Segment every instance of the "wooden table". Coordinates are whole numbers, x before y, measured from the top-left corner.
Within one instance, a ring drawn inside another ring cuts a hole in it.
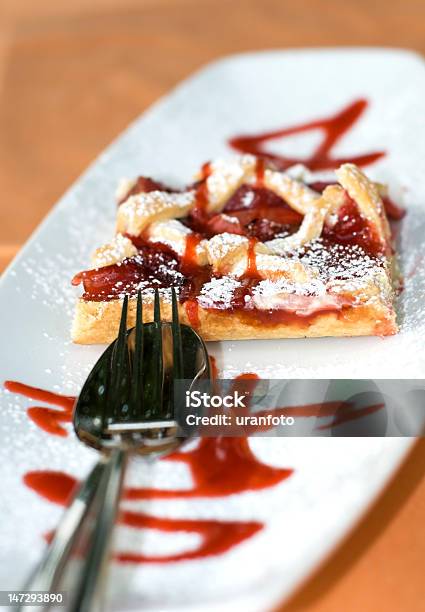
[[[425,53],[425,3],[421,0],[344,0],[287,0],[75,0],[71,3],[54,0],[2,0],[0,20],[0,265],[3,269],[56,200],[94,157],[134,118],[178,81],[206,62],[221,55],[260,48],[345,45],[379,45],[409,47]],[[425,556],[424,518],[425,512],[425,483],[423,479],[425,444],[420,442],[386,491],[343,544],[280,611],[337,612],[379,612],[420,611],[425,600],[424,560]]]

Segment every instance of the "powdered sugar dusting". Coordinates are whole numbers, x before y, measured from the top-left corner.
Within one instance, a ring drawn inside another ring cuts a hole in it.
[[[94,268],[102,267],[121,262],[126,258],[131,257],[137,254],[137,250],[134,246],[130,239],[119,233],[117,233],[113,240],[102,247],[98,248],[94,253],[92,259],[92,264]]]
[[[228,276],[217,278],[212,278],[209,282],[204,284],[200,292],[198,299],[198,303],[204,308],[218,308],[227,309],[231,307],[235,289],[241,287],[241,282]]]
[[[241,236],[237,234],[233,234],[225,232],[227,233],[218,234],[210,239],[207,243],[206,246],[209,262],[212,265],[223,263],[226,257],[242,247],[246,250],[248,246],[248,240],[245,236]]]
[[[288,279],[282,278],[275,281],[267,279],[260,282],[253,290],[253,295],[260,296],[268,298],[280,293],[285,293],[306,296],[320,296],[326,294],[326,285],[319,279],[312,279],[307,283],[296,283]]]
[[[383,266],[386,261],[384,257],[371,257],[365,253],[363,249],[358,245],[326,244],[322,238],[318,238],[298,249],[292,252],[292,256],[300,260],[305,264],[312,266],[318,270],[320,276],[325,282],[335,279],[350,279],[354,281],[366,275],[373,269]]]
[[[191,190],[183,193],[171,193],[160,191],[152,191],[148,193],[142,193],[131,196],[118,208],[117,223],[118,231],[138,236],[148,224],[157,221],[164,219],[177,218],[185,216],[190,208],[195,202],[195,192]]]

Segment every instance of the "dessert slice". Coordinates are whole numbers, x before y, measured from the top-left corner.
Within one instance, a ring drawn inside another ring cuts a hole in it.
[[[171,315],[170,287],[178,290],[181,321],[190,324],[207,340],[328,336],[389,335],[397,332],[393,305],[391,236],[383,200],[383,188],[369,180],[356,165],[344,164],[337,171],[335,184],[309,184],[265,164],[263,160],[249,154],[226,161],[220,160],[204,165],[195,182],[183,191],[173,190],[143,176],[120,189],[116,238],[93,253],[92,268],[74,276],[73,285],[82,284],[84,291],[77,304],[72,333],[73,341],[81,343],[111,342],[117,333],[123,295],[130,295],[128,326],[134,325],[136,293],[142,290],[145,321],[153,320],[153,296],[156,288],[160,293],[164,318]]]

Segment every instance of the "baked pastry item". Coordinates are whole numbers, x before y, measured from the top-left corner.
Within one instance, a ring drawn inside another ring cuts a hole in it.
[[[159,288],[163,318],[170,316],[170,286],[178,290],[181,321],[192,325],[207,340],[328,336],[389,335],[397,332],[393,303],[392,270],[393,253],[389,226],[382,197],[383,187],[373,182],[354,164],[343,164],[336,172],[336,184],[308,183],[293,176],[293,171],[281,172],[251,154],[239,157],[205,164],[193,184],[183,191],[174,190],[144,177],[120,187],[115,239],[95,251],[91,269],[76,274],[72,284],[83,284],[84,292],[77,304],[72,333],[73,341],[81,343],[102,343],[111,341],[116,337],[123,295],[130,294],[128,325],[134,325],[136,292],[142,289],[145,321],[153,319],[153,291]]]

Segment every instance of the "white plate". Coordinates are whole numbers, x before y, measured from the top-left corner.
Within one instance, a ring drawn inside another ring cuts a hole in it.
[[[112,236],[115,210],[113,193],[120,177],[143,174],[183,185],[204,160],[230,153],[225,141],[232,135],[274,129],[331,114],[358,97],[368,97],[371,107],[337,146],[335,152],[354,154],[384,148],[389,154],[367,170],[374,178],[388,182],[410,211],[401,226],[402,265],[406,274],[406,287],[400,298],[401,334],[391,338],[322,339],[215,343],[210,347],[223,374],[230,376],[249,369],[267,377],[357,378],[422,377],[425,365],[424,337],[425,333],[423,256],[425,129],[422,106],[425,95],[425,72],[422,58],[405,51],[370,49],[279,51],[234,56],[214,63],[185,82],[136,121],[97,161],[60,201],[2,278],[0,312],[3,377],[68,394],[76,394],[101,348],[71,345],[69,331],[76,291],[68,284],[72,274],[87,267],[91,250]],[[114,566],[114,609],[177,609],[264,610],[286,595],[315,567],[372,501],[411,445],[409,439],[269,439],[253,441],[253,448],[266,463],[294,468],[294,475],[273,488],[224,498],[127,502],[128,507],[166,517],[264,521],[265,527],[259,534],[222,556],[165,565]],[[3,391],[0,423],[3,496],[0,503],[1,589],[20,588],[42,549],[41,534],[55,526],[61,510],[21,484],[23,475],[30,470],[61,470],[81,478],[95,457],[72,438],[48,436],[26,417],[25,408],[33,403]],[[188,487],[191,481],[181,465],[160,463],[147,475],[134,464],[129,477],[135,482],[146,477],[153,486]],[[152,531],[142,538],[149,551],[164,552],[197,545],[193,537],[178,534],[162,535]],[[130,528],[120,528],[118,546],[140,548],[140,540]],[[285,142],[293,153],[307,153],[316,134]]]

